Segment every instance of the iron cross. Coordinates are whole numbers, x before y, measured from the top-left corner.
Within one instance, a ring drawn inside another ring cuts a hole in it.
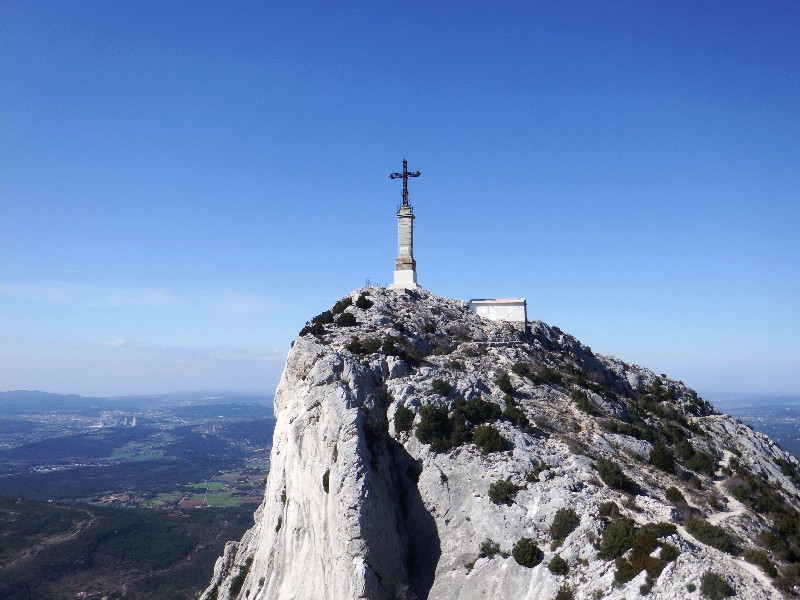
[[[402,199],[402,206],[408,206],[408,190],[407,183],[409,177],[418,177],[422,174],[418,171],[408,172],[407,167],[407,160],[403,159],[403,169],[402,173],[393,173],[388,176],[392,179],[401,178],[403,179]]]

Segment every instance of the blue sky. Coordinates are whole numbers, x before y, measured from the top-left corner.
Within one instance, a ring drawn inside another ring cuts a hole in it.
[[[303,322],[369,278],[381,284],[392,280],[399,183],[388,178],[405,157],[423,176],[410,182],[419,281],[426,289],[451,298],[526,296],[529,315],[570,332],[594,349],[668,374],[703,392],[800,392],[800,268],[800,36],[800,6],[795,2],[509,2],[498,5],[460,1],[388,3],[7,2],[0,7],[0,388],[88,394],[122,394],[214,389],[273,392],[287,349]]]

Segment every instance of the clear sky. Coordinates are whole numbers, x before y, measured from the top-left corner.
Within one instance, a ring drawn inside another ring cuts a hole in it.
[[[428,2],[60,2],[3,0],[0,17],[0,389],[38,389],[60,393],[117,394],[216,389],[273,392],[290,342],[306,320],[369,279],[385,285],[393,276],[400,183],[387,178],[405,159],[423,175],[409,183],[415,214],[415,253],[421,286],[449,298],[527,296],[529,317],[559,326],[599,352],[612,354],[682,380],[700,392],[800,392],[800,4],[794,1],[754,2],[502,2],[444,1]]]

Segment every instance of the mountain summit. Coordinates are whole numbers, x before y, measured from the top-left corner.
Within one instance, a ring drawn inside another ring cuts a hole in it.
[[[371,600],[635,598],[641,595],[661,599],[737,597],[756,600],[789,597],[800,592],[800,470],[797,460],[762,435],[716,411],[682,383],[613,357],[597,355],[570,335],[536,320],[523,324],[489,321],[469,312],[465,303],[418,290],[391,290],[373,287],[357,289],[308,323],[292,346],[275,398],[276,429],[264,499],[253,527],[240,542],[230,542],[202,599],[367,599]]]

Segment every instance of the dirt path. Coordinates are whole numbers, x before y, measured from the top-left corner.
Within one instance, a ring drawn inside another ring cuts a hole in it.
[[[715,475],[714,487],[725,500],[729,509],[711,514],[706,520],[715,526],[732,517],[738,516],[746,512],[746,507],[739,501],[731,496],[724,486],[723,474],[720,469]],[[725,561],[736,564],[739,568],[750,574],[761,583],[764,588],[772,592],[770,597],[778,599],[783,597],[774,587],[771,579],[757,566],[742,559],[721,553]],[[694,537],[681,525],[677,525],[678,534],[687,541],[695,545],[705,545]],[[725,449],[720,467],[728,467],[732,453]]]

